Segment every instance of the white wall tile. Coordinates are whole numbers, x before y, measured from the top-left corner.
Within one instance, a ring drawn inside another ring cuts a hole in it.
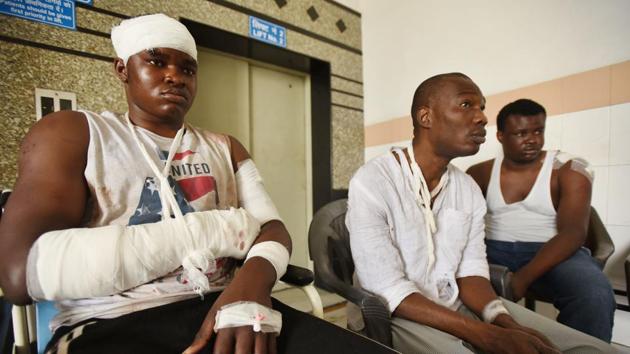
[[[609,173],[608,200],[608,216],[607,218],[608,224],[630,226],[630,211],[628,207],[630,202],[630,185],[628,181],[630,178],[630,165],[623,165],[621,166],[609,166]]]
[[[545,135],[545,141],[544,150],[561,150],[562,147],[563,124],[565,119],[564,115],[548,116],[546,120]]]
[[[615,316],[613,329],[612,342],[624,345],[625,348],[620,347],[616,347],[618,353],[623,353],[628,354],[630,351],[626,348],[630,346],[630,313],[623,311],[615,311]]]
[[[611,105],[610,118],[610,164],[630,164],[630,103],[612,106]]]
[[[606,227],[612,239],[615,246],[615,251],[608,261],[604,270],[604,271],[611,281],[615,289],[624,290],[626,289],[624,263],[630,252],[630,226],[623,226],[607,225]]]
[[[609,130],[610,116],[610,106],[600,108],[564,114],[562,141],[562,150],[569,153],[586,158],[592,165],[601,166],[609,165],[609,146],[610,134]]]
[[[604,223],[606,223],[608,219],[608,200],[609,172],[609,167],[595,167],[593,168],[595,176],[592,193],[591,205],[594,206]]]

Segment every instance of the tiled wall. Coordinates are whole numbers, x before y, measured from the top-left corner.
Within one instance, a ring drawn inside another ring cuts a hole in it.
[[[15,181],[19,142],[35,120],[35,104],[34,91],[35,87],[75,92],[79,108],[100,111],[107,109],[124,112],[126,105],[121,88],[113,74],[111,59],[114,55],[109,38],[109,30],[123,18],[148,13],[163,12],[175,18],[184,18],[244,36],[248,36],[248,15],[252,14],[266,17],[287,27],[287,49],[331,63],[332,109],[332,184],[335,189],[346,188],[351,175],[363,162],[363,102],[361,32],[361,15],[329,0],[282,1],[278,0],[142,0],[135,1],[113,0],[94,0],[94,6],[77,5],[76,14],[78,31],[73,31],[0,14],[0,77],[0,96],[4,100],[0,114],[0,188],[10,188]],[[317,15],[312,17],[307,11],[312,7]]]
[[[544,105],[548,112],[545,136],[545,149],[559,149],[587,159],[595,169],[592,203],[602,218],[615,244],[616,250],[608,262],[605,271],[617,289],[626,290],[623,262],[630,253],[630,163],[630,61],[620,63],[488,97],[486,113],[490,121],[487,131],[487,140],[476,155],[453,160],[454,164],[464,170],[473,164],[490,159],[501,153],[501,147],[496,138],[496,116],[501,107],[516,99],[525,97],[533,99]],[[408,145],[411,137],[411,117],[404,117],[366,127],[366,160],[386,152],[390,146]]]

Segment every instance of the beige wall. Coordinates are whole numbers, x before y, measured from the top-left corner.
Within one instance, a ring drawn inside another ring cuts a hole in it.
[[[365,121],[367,125],[408,115],[413,92],[421,81],[433,75],[446,72],[459,71],[469,75],[487,96],[630,60],[630,1],[624,0],[593,1],[589,0],[536,0],[520,1],[486,0],[471,3],[463,0],[447,1],[421,0],[376,1],[362,0],[365,100]]]
[[[35,107],[34,88],[43,88],[76,92],[78,108],[96,111],[109,110],[124,112],[126,107],[121,87],[112,73],[112,64],[106,59],[115,56],[108,35],[111,28],[122,19],[115,14],[129,16],[159,12],[178,18],[185,18],[244,36],[248,35],[248,12],[260,13],[299,29],[287,29],[287,49],[331,63],[332,79],[332,121],[333,129],[332,144],[333,188],[346,188],[351,175],[363,162],[363,124],[361,32],[361,16],[325,0],[289,1],[281,8],[274,1],[220,0],[144,0],[134,1],[112,0],[94,0],[94,7],[78,7],[76,12],[78,32],[0,14],[0,76],[0,96],[4,99],[0,114],[0,188],[11,188],[17,175],[16,167],[19,143],[35,120]],[[320,15],[316,21],[312,21],[305,11],[313,5]],[[335,23],[341,19],[348,29],[340,32]]]

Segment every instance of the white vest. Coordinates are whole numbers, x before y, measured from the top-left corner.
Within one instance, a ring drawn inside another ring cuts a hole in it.
[[[120,225],[131,225],[157,222],[161,220],[161,205],[155,176],[139,149],[126,124],[124,116],[108,112],[100,114],[83,111],[89,124],[90,138],[86,168],[84,173],[90,192],[84,227],[96,227],[115,224]],[[236,185],[230,154],[230,142],[227,136],[212,133],[198,129],[186,124],[186,131],[172,163],[169,180],[176,195],[176,199],[183,213],[233,207],[238,207]],[[89,318],[113,318],[129,313],[198,296],[193,291],[191,286],[181,281],[181,268],[166,276],[116,295],[88,299],[59,301],[57,305],[60,311],[49,326],[54,329],[61,325],[70,325]],[[163,166],[173,139],[160,136],[140,127],[135,127],[138,137],[147,149],[157,166]],[[228,259],[218,259],[216,272],[207,275],[213,290],[222,290],[233,277],[235,261]]]
[[[551,176],[553,169],[553,162],[558,151],[547,151],[543,165],[531,190],[524,200],[506,205],[500,185],[501,168],[503,157],[497,157],[494,162],[486,195],[487,204],[486,225],[486,238],[492,240],[514,242],[546,242],[557,234],[556,212],[551,196]]]

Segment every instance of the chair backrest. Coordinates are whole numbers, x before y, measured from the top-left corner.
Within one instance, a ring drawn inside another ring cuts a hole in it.
[[[347,199],[340,199],[326,205],[316,212],[309,228],[309,246],[310,258],[314,261],[315,275],[315,285],[329,291],[338,292],[339,282],[342,282],[348,285],[352,285],[352,277],[354,270],[354,265],[352,259],[349,242],[349,234],[345,224],[345,217],[347,209]]]
[[[594,207],[591,207],[591,211],[586,241],[585,242],[585,246],[591,250],[592,257],[599,262],[602,267],[603,268],[609,258],[613,253],[615,249],[614,244],[605,226]]]
[[[354,268],[349,239],[349,233],[345,225],[345,219],[347,208],[347,199],[341,199],[329,203],[316,212],[311,223],[308,236],[309,242],[310,257],[313,261],[315,285],[321,288],[338,294],[359,307],[365,324],[364,333],[369,337],[387,346],[392,347],[392,337],[389,311],[380,298],[360,288],[353,286],[353,278]]]

